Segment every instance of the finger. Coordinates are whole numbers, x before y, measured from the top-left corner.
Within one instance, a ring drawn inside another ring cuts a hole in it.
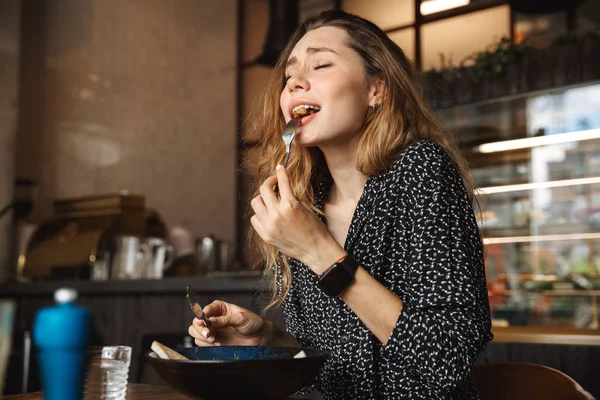
[[[210,343],[202,340],[196,339],[194,340],[195,344],[200,347],[214,346],[217,344],[213,343]]]
[[[290,200],[295,198],[291,189],[289,178],[285,169],[282,165],[278,165],[276,170],[277,182],[278,180],[280,195],[281,199],[285,199]]]
[[[278,203],[277,197],[274,191],[274,187],[277,182],[277,176],[273,175],[266,179],[262,185],[260,186],[259,190],[268,209],[272,209],[274,205]]]
[[[218,317],[210,317],[209,320],[211,327],[220,329],[229,326],[229,317],[227,316],[222,316]]]
[[[212,317],[208,319],[212,327],[221,329],[227,327],[238,327],[242,326],[248,322],[248,317],[246,313],[238,312],[218,317]]]
[[[193,324],[189,326],[188,330],[188,334],[195,339],[196,339],[200,338],[201,334],[200,333],[197,329],[197,325]]]
[[[194,318],[192,326],[198,326],[202,328],[202,327],[206,327],[205,321],[197,318]]]
[[[205,327],[199,329],[197,325],[192,324],[188,329],[188,332],[195,340],[197,342],[199,341],[209,343],[214,343],[215,339],[214,335],[210,335],[210,333],[209,329]]]
[[[214,330],[212,327],[208,327],[207,323],[202,319],[195,318],[195,323],[196,329],[200,334],[202,337],[207,338],[209,342],[215,341],[212,337],[212,341],[210,336],[215,334]]]
[[[264,216],[268,215],[268,211],[263,199],[263,196],[259,194],[251,200],[251,206],[255,213],[256,214],[260,216]]]
[[[211,331],[205,326],[207,325],[200,326],[200,323],[196,324],[192,324],[188,329],[188,333],[193,337],[197,339],[204,340],[211,343],[215,341],[214,334],[211,337]]]
[[[264,241],[268,242],[268,238],[266,236],[266,231],[260,219],[257,215],[255,215],[250,218],[250,222],[253,227],[257,233]]]
[[[219,316],[226,315],[228,311],[228,303],[225,302],[220,300],[216,300],[209,304],[210,305],[205,306],[203,310],[206,316],[206,317]]]

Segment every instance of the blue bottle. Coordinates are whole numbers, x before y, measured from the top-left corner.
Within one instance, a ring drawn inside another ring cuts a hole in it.
[[[89,310],[74,303],[77,297],[77,292],[70,288],[60,288],[54,292],[55,305],[42,308],[36,314],[33,327],[33,340],[37,350],[41,379],[44,400],[80,400],[82,396],[82,389],[86,368],[86,350],[90,335],[91,318]]]

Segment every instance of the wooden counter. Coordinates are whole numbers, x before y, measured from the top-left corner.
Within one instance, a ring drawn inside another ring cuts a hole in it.
[[[496,327],[492,328],[494,336],[493,343],[517,343],[540,344],[564,345],[579,346],[593,346],[600,347],[600,330],[584,329],[570,329],[547,327],[537,327],[531,326],[523,327],[516,326],[512,327]]]
[[[127,390],[126,400],[133,400],[193,400],[192,398],[179,393],[165,386],[157,386],[141,384],[129,384]],[[26,394],[16,395],[2,397],[6,400],[43,400],[42,392],[34,392]]]
[[[175,345],[188,336],[187,329],[193,318],[185,297],[185,288],[189,285],[195,292],[199,301],[205,305],[217,298],[237,304],[260,314],[268,301],[258,294],[266,287],[257,274],[236,274],[210,277],[176,278],[167,278],[160,280],[118,281],[91,282],[87,281],[71,281],[22,284],[15,283],[0,285],[0,298],[13,298],[17,305],[17,313],[12,360],[8,370],[7,389],[17,390],[9,393],[17,393],[20,387],[22,364],[23,333],[30,331],[35,313],[40,307],[51,304],[54,291],[61,286],[71,286],[79,291],[79,303],[90,308],[94,319],[94,329],[93,344],[119,344],[132,346],[133,351],[129,382],[159,384],[163,383],[153,370],[145,364],[144,358],[152,340],[165,340],[167,345]],[[600,331],[541,327],[493,327],[494,339],[483,352],[477,362],[532,362],[550,366],[566,373],[579,382],[588,391],[600,399],[600,380],[594,379],[600,369]],[[35,357],[32,357],[29,391],[40,390],[36,374]],[[285,327],[280,310],[273,310],[265,316],[279,326]]]
[[[182,394],[166,386],[141,384],[132,384],[128,384],[126,400],[193,400],[193,398]],[[42,392],[34,392],[25,394],[2,397],[5,400],[43,400]],[[304,399],[309,398],[304,396],[289,396],[285,399]]]

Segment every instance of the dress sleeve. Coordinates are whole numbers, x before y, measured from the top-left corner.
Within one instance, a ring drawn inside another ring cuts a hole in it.
[[[381,349],[382,356],[405,369],[429,392],[442,396],[453,391],[471,374],[472,364],[491,337],[491,324],[483,260],[483,249],[472,207],[457,169],[448,156],[442,149],[435,146],[433,150],[412,160],[404,170],[397,195],[399,207],[404,207],[396,221],[398,238],[392,266],[396,279],[401,279],[399,296],[403,299],[403,309],[388,341]]]
[[[309,337],[305,332],[306,322],[302,317],[303,314],[302,309],[297,292],[297,286],[293,285],[281,305],[285,322],[285,330],[293,336],[299,343],[301,347],[310,348],[316,347]],[[278,291],[282,291],[282,282],[281,265],[278,265],[277,286]],[[291,264],[297,262],[296,260],[290,260]]]
[[[293,336],[299,343],[302,348],[316,348],[315,344],[310,340],[310,336],[306,334],[305,330],[306,324],[301,318],[302,312],[300,303],[297,296],[296,287],[293,286],[281,305],[286,325],[285,330]],[[318,378],[318,376],[312,379],[309,383],[296,392],[297,395],[303,395],[308,394],[316,389]],[[278,290],[282,290],[282,285],[281,270],[278,271],[277,286]],[[280,270],[281,266],[277,266]],[[295,262],[293,259],[291,262]]]

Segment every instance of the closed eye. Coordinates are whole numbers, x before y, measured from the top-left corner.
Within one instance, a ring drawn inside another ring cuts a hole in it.
[[[317,70],[329,67],[333,64],[330,63],[325,64],[318,65],[313,69]],[[291,80],[292,75],[288,75],[284,76],[283,84],[286,85],[289,80],[290,78]]]

